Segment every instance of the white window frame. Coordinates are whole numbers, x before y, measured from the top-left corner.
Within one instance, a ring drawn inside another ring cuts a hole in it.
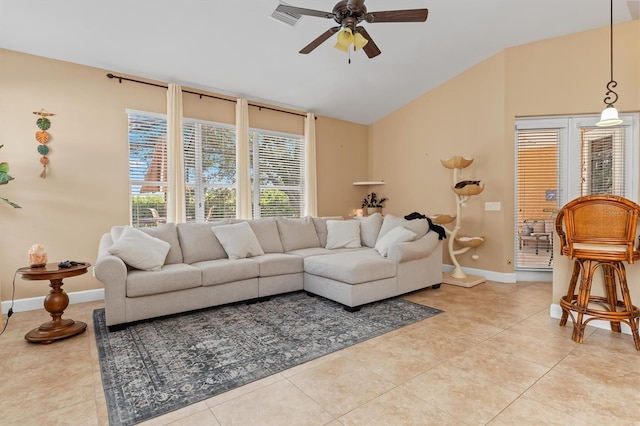
[[[304,139],[304,135],[280,132],[254,128],[250,128],[249,133],[251,141],[251,149],[253,153],[252,164],[252,177],[251,182],[252,188],[252,216],[255,220],[261,218],[260,194],[260,190],[267,188],[271,189],[290,190],[300,191],[299,209],[295,217],[299,217],[303,215],[304,207],[304,201],[306,188],[305,183],[305,158],[304,153],[306,148]],[[259,168],[260,156],[255,154],[259,152],[258,143],[258,138],[252,136],[258,134],[298,140],[301,148],[300,163],[300,182],[299,186],[278,185],[266,187],[261,186],[259,176],[260,170]]]

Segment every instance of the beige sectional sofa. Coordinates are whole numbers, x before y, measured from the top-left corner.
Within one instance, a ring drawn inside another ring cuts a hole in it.
[[[376,214],[365,218],[353,219],[305,217],[297,219],[273,218],[243,221],[227,220],[214,223],[165,224],[155,228],[136,228],[117,226],[101,237],[94,275],[104,284],[106,320],[111,329],[135,321],[228,303],[254,300],[282,293],[302,290],[337,301],[350,310],[357,310],[361,305],[431,286],[438,288],[442,277],[442,243],[425,219],[407,220],[389,215]]]

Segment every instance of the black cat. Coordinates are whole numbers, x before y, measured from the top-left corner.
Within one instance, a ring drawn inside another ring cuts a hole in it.
[[[455,187],[456,188],[458,189],[463,188],[468,185],[478,185],[478,187],[480,183],[479,179],[478,181],[464,180],[466,181],[461,181],[456,184]]]

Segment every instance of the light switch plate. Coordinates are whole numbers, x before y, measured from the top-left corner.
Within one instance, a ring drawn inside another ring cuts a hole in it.
[[[500,211],[501,209],[501,202],[485,202],[485,211]]]

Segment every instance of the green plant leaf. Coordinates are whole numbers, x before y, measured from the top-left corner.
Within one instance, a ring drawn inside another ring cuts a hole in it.
[[[0,197],[0,199],[4,201],[8,204],[14,208],[20,208],[22,207],[15,203],[5,198]]]
[[[0,185],[2,185],[6,184],[10,181],[14,179],[13,177],[4,172],[0,172]]]
[[[3,162],[1,163],[0,164],[0,173],[8,173],[9,171],[9,166],[7,162]]]

